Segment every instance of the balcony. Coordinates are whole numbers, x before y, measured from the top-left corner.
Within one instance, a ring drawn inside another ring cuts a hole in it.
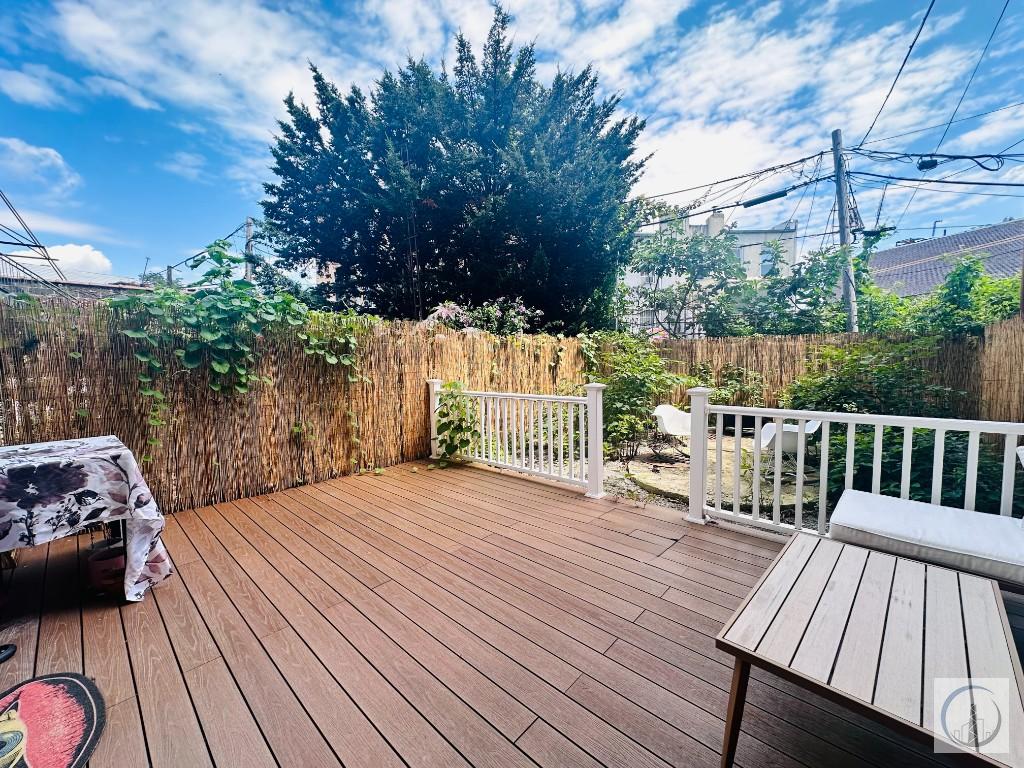
[[[689,524],[673,510],[584,497],[584,489],[473,466],[430,470],[422,462],[389,467],[382,475],[354,476],[170,516],[164,539],[179,571],[141,602],[127,605],[88,594],[78,586],[79,553],[89,544],[86,535],[23,551],[11,586],[0,641],[19,644],[17,656],[0,667],[0,684],[8,687],[35,674],[79,670],[95,679],[107,703],[107,728],[91,761],[93,768],[140,766],[530,766],[715,766],[719,761],[733,659],[715,648],[714,637],[782,545],[721,526]],[[949,758],[766,673],[753,673],[736,763],[745,766],[942,765]],[[1011,620],[1024,625],[1024,610],[1010,599]]]

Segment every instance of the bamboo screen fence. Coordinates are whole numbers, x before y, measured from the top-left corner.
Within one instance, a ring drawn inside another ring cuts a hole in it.
[[[544,336],[500,339],[486,335],[467,335],[405,323],[381,323],[363,331],[358,356],[366,382],[350,383],[346,371],[306,355],[294,336],[269,336],[259,342],[259,370],[272,380],[246,395],[222,396],[209,391],[201,373],[178,371],[159,382],[167,400],[167,426],[149,425],[150,401],[140,396],[136,375],[143,369],[132,354],[135,342],[122,334],[106,305],[50,301],[28,309],[0,305],[0,444],[18,444],[115,433],[139,456],[149,456],[142,469],[163,510],[170,512],[263,493],[428,456],[429,430],[426,378],[458,380],[475,389],[550,393],[584,382],[577,341]]]
[[[32,308],[14,308],[0,303],[0,444],[18,444],[115,433],[139,456],[151,456],[143,470],[162,507],[169,512],[273,491],[427,456],[430,450],[426,378],[456,379],[472,389],[561,394],[586,380],[577,340],[542,336],[503,338],[462,334],[409,323],[384,323],[366,327],[359,346],[359,365],[367,380],[349,384],[346,371],[306,355],[297,339],[282,334],[260,340],[260,372],[272,381],[247,395],[225,397],[209,391],[201,374],[176,372],[161,383],[168,405],[166,427],[148,424],[149,402],[140,395],[136,375],[142,370],[132,353],[134,342],[121,333],[105,304],[74,304],[50,300]],[[931,363],[945,385],[970,393],[965,417],[1024,422],[1024,320],[1017,318],[989,327],[983,337],[940,344]],[[762,372],[767,405],[776,404],[778,391],[803,372],[823,344],[850,344],[858,337],[842,335],[677,340],[660,348],[676,373],[689,373],[703,361],[717,371],[729,363]],[[671,399],[686,401],[682,389]]]
[[[988,327],[982,336],[948,340],[937,344],[933,358],[925,362],[942,384],[967,393],[960,417],[1001,421],[1024,422],[1024,318],[1018,316]],[[671,361],[670,366],[674,373],[689,374],[701,363],[708,363],[716,374],[729,364],[759,372],[763,376],[765,404],[769,407],[777,406],[779,393],[791,381],[806,372],[823,345],[846,346],[868,337],[853,334],[768,337],[711,338],[670,340],[659,345],[662,355]],[[674,402],[685,402],[685,390],[681,387],[671,395]]]

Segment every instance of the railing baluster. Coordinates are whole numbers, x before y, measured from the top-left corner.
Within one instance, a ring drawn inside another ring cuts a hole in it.
[[[479,431],[480,435],[479,439],[478,454],[481,459],[486,458],[486,437],[485,424],[486,402],[486,396],[481,396],[478,401],[479,415]]]
[[[964,509],[974,511],[976,507],[976,496],[978,461],[980,434],[976,431],[970,431],[968,437],[968,450],[966,468]]]
[[[720,412],[717,416],[715,431],[716,458],[715,483],[715,507],[716,511],[721,512],[722,506],[723,484],[724,480],[723,465],[723,416]]]
[[[880,494],[883,435],[884,426],[875,424],[874,433],[872,468],[872,494]]]
[[[845,489],[851,489],[853,485],[855,453],[856,431],[856,426],[853,422],[849,422],[847,429],[847,437],[845,463]]]
[[[570,403],[567,406],[567,415],[568,437],[567,441],[569,466],[568,467],[569,479],[576,479],[576,465],[574,456],[575,448],[574,411],[574,404]]]
[[[563,409],[563,405],[560,401],[557,405],[558,419],[558,473],[559,477],[564,476],[564,429],[563,420],[564,414]]]
[[[523,399],[520,404],[519,419],[520,449],[520,463],[523,468],[527,467],[526,454],[527,449],[526,434],[526,412],[529,400]]]
[[[763,420],[761,416],[756,416],[754,432],[753,449],[752,490],[752,507],[751,516],[753,520],[758,520],[760,516],[761,461],[761,433]]]
[[[942,497],[943,469],[944,455],[945,429],[937,429],[935,432],[935,442],[934,447],[931,498],[931,504],[941,505]]]
[[[900,497],[903,499],[909,499],[913,445],[913,427],[908,426],[903,429],[903,443],[902,456]]]
[[[579,468],[580,480],[586,480],[587,477],[585,473],[586,469],[585,458],[587,437],[585,423],[586,415],[585,408],[582,404],[577,407],[578,414]]]
[[[555,452],[554,439],[554,403],[548,400],[548,472],[554,475],[554,462]]]
[[[518,418],[519,402],[517,398],[510,401],[511,417],[511,456],[510,463],[517,467],[519,466],[518,449]]]
[[[782,460],[783,456],[782,447],[782,438],[784,423],[782,417],[775,419],[776,432],[773,441],[774,452],[773,493],[773,522],[778,526],[781,522],[781,496],[782,474]]]
[[[740,515],[740,490],[741,470],[742,448],[742,416],[736,414],[734,424],[734,455],[733,478],[733,511],[735,515]]]
[[[830,422],[824,421],[821,426],[821,455],[819,471],[818,533],[823,536],[826,532],[827,522],[828,488],[829,455],[830,441]]]
[[[1015,473],[1016,469],[1016,450],[1018,435],[1006,434],[1004,445],[1003,467],[1000,504],[1000,514],[1006,516],[1012,515]]]
[[[797,424],[797,455],[795,496],[794,505],[794,525],[797,531],[802,530],[803,499],[806,438],[805,432],[806,420],[800,419]]]
[[[528,402],[528,415],[529,421],[528,425],[529,437],[529,456],[528,465],[531,470],[535,470],[535,450],[534,446],[535,440],[535,401],[531,398]]]
[[[486,460],[490,458],[489,447],[489,399],[485,396],[481,398],[481,443],[482,457]]]
[[[509,437],[508,422],[508,409],[509,403],[508,399],[504,398],[499,401],[499,412],[501,420],[501,439],[500,446],[501,450],[500,459],[503,463],[509,463],[508,452]]]

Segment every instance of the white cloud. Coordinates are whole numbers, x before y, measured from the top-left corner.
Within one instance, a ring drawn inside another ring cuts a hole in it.
[[[623,95],[623,110],[652,117],[640,145],[641,153],[655,152],[638,192],[657,193],[743,172],[827,148],[831,128],[843,127],[849,145],[857,142],[878,110],[921,18],[896,8],[874,10],[896,21],[869,27],[855,1],[693,4],[692,0],[508,0],[516,44],[536,42],[539,74],[548,79],[558,68],[579,70],[593,62],[601,78],[602,92]],[[479,49],[494,13],[490,0],[361,0],[330,12],[291,2],[271,3],[267,0],[180,0],[172,5],[151,0],[57,0],[47,26],[65,55],[92,72],[84,87],[123,98],[144,109],[161,104],[191,111],[175,124],[188,134],[216,126],[228,137],[226,177],[239,182],[245,194],[258,196],[268,158],[265,148],[283,112],[281,100],[290,90],[307,103],[312,98],[308,62],[314,62],[339,86],[371,84],[383,68],[401,65],[407,55],[452,65],[454,31],[462,30]],[[963,12],[935,11],[874,132],[874,138],[944,121],[952,110],[983,41],[960,35]],[[962,111],[982,111],[1019,99],[1020,79],[1012,72],[1024,16],[1010,14]],[[979,148],[1021,129],[1016,115],[998,114],[985,122],[954,129],[948,145]],[[201,179],[207,163],[195,152],[179,152],[160,166],[189,179]],[[20,83],[21,96],[46,103],[67,90],[36,70],[33,81]],[[736,213],[741,224],[762,223],[789,214],[793,201]],[[824,229],[827,205],[821,219],[807,223],[813,229]],[[894,204],[907,200],[904,192],[889,190]],[[921,193],[914,202],[932,201],[936,195]],[[209,130],[203,139],[219,141],[216,131]],[[865,209],[874,195],[866,191]]]
[[[201,154],[183,151],[174,152],[165,162],[159,163],[159,167],[168,172],[189,180],[196,181],[200,180],[206,165],[206,158]]]
[[[102,282],[112,274],[112,264],[102,251],[89,244],[66,243],[47,247],[49,254],[55,261],[57,266],[68,280],[76,280],[88,282]],[[15,259],[22,263],[34,273],[51,280],[61,277],[49,265],[36,259],[18,259],[19,252],[12,255]]]
[[[159,104],[143,95],[138,89],[118,80],[100,76],[90,76],[85,79],[84,83],[91,93],[98,95],[108,95],[123,99],[134,106],[144,110],[160,110],[161,108]]]
[[[91,223],[37,210],[20,208],[19,212],[32,229],[38,236],[47,235],[58,237],[78,239],[86,239],[104,243],[126,245],[125,241],[112,233],[108,229]],[[7,209],[3,207],[0,211],[0,224],[20,230],[20,225]],[[47,238],[39,237],[45,242]]]
[[[58,265],[66,274],[72,272],[80,272],[102,274],[108,274],[112,272],[112,263],[103,252],[88,244],[75,244],[70,243],[47,247],[48,252],[56,260]]]
[[[49,147],[36,146],[14,137],[0,137],[0,176],[30,184],[39,196],[48,197],[63,197],[81,184],[81,178],[69,165],[57,150]]]
[[[65,91],[72,86],[71,81],[44,66],[28,64],[19,69],[0,68],[0,92],[15,102],[38,107],[52,108],[62,106],[66,103]]]

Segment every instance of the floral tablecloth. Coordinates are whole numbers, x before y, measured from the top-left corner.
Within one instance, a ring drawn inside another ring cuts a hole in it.
[[[5,447],[0,447],[0,552],[35,545],[78,533],[90,524],[125,520],[126,569],[124,582],[125,596],[130,601],[140,601],[148,588],[171,575],[173,568],[160,537],[164,524],[163,516],[154,500],[132,453],[116,436],[108,436]]]

